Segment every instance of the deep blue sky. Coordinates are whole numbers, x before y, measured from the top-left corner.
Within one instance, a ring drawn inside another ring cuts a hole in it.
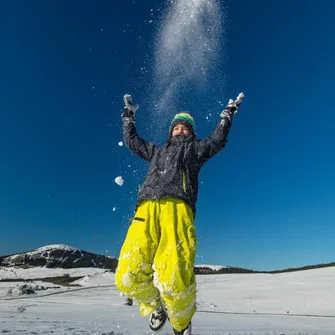
[[[145,125],[160,117],[147,109],[151,67],[152,47],[163,2],[131,0],[117,1],[11,1],[0,3],[1,50],[0,57],[0,228],[0,256],[25,251],[49,244],[61,243],[98,253],[118,256],[136,200],[136,190],[148,166],[117,143],[122,139],[120,118],[123,94],[130,92],[141,106],[137,116],[139,133],[150,141],[155,135]],[[190,91],[187,100],[191,102],[188,108],[195,117],[198,135],[203,138],[211,133],[222,107],[211,101],[226,101],[244,90],[246,98],[234,121],[226,149],[206,164],[201,173],[196,223],[199,242],[197,263],[213,263],[257,269],[276,269],[335,261],[335,155],[335,114],[332,100],[335,88],[335,2],[330,1],[236,1],[230,0],[222,4],[226,11],[224,52],[218,62],[223,79],[212,81],[204,92]],[[122,187],[115,184],[114,179],[121,174],[126,181]],[[206,114],[201,108],[210,109],[214,115],[209,122],[205,119]],[[149,70],[145,76],[142,71],[143,63]],[[212,96],[221,89],[224,96]],[[180,110],[170,110],[171,117]],[[192,101],[202,101],[196,107]]]

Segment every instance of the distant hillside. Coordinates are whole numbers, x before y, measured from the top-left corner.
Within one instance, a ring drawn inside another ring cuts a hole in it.
[[[195,273],[198,274],[218,274],[237,273],[254,273],[257,272],[252,270],[241,268],[228,266],[212,265],[196,265],[195,268]]]
[[[195,268],[195,274],[217,274],[240,273],[259,273],[274,274],[279,273],[292,272],[308,270],[322,268],[331,267],[335,266],[335,261],[330,263],[325,263],[315,265],[311,265],[300,267],[269,271],[259,271],[246,269],[242,268],[226,266],[210,265],[197,265]]]
[[[8,267],[12,266],[25,267],[35,267],[58,268],[72,268],[93,267],[111,269],[109,270],[115,271],[118,262],[116,258],[102,255],[99,255],[65,245],[48,245],[32,251],[6,256],[0,257],[0,266]]]
[[[331,267],[335,266],[335,262],[330,262],[332,263],[324,263],[315,265],[311,265],[295,268],[291,268],[279,270],[269,271],[263,271],[260,273],[269,273],[273,274],[278,273],[291,272],[308,270],[322,268]]]
[[[0,266],[5,267],[35,267],[58,268],[63,268],[67,269],[74,268],[80,268],[91,267],[108,269],[115,273],[118,262],[117,258],[92,253],[80,249],[65,245],[59,244],[61,245],[50,245],[42,247],[32,251],[6,256],[0,257]],[[216,265],[195,265],[195,274],[218,274],[241,273],[267,273],[271,274],[306,270],[320,268],[335,266],[335,262],[330,263],[305,266],[297,268],[293,268],[271,271],[256,271],[237,267]]]

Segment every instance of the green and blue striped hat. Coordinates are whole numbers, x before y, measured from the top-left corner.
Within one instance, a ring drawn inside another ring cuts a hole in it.
[[[174,126],[179,123],[188,123],[186,124],[190,127],[190,131],[194,134],[195,134],[195,122],[193,118],[190,114],[185,112],[181,112],[181,113],[175,115],[174,119],[172,120],[170,128],[170,132],[171,132]]]

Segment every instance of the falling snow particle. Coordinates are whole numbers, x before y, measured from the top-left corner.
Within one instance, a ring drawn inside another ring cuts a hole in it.
[[[119,185],[120,186],[122,186],[124,182],[123,178],[121,177],[123,176],[119,176],[115,178],[115,183]]]
[[[116,211],[116,207],[114,207],[113,210],[113,212]]]
[[[123,142],[121,140],[118,144],[120,147],[123,146]]]

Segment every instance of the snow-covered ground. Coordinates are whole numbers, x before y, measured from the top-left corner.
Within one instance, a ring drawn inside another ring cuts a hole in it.
[[[193,320],[193,335],[296,335],[300,334],[335,335],[335,267],[281,274],[242,274],[208,275],[197,276],[198,290],[198,311]],[[140,317],[136,304],[132,307],[124,306],[124,298],[119,295],[114,286],[114,274],[95,269],[56,270],[36,268],[27,270],[10,269],[17,273],[13,278],[41,278],[41,274],[47,277],[54,275],[62,275],[62,271],[72,276],[85,275],[83,279],[76,281],[80,286],[53,288],[52,284],[41,282],[34,283],[48,287],[48,289],[29,296],[7,295],[8,290],[22,284],[15,282],[0,282],[0,334],[72,334],[79,335],[90,334],[111,335],[124,334],[139,335],[152,334],[148,327],[148,319]],[[172,334],[171,326],[167,324],[159,334]],[[9,269],[0,268],[0,277],[7,278]],[[14,275],[10,270],[9,275]]]

